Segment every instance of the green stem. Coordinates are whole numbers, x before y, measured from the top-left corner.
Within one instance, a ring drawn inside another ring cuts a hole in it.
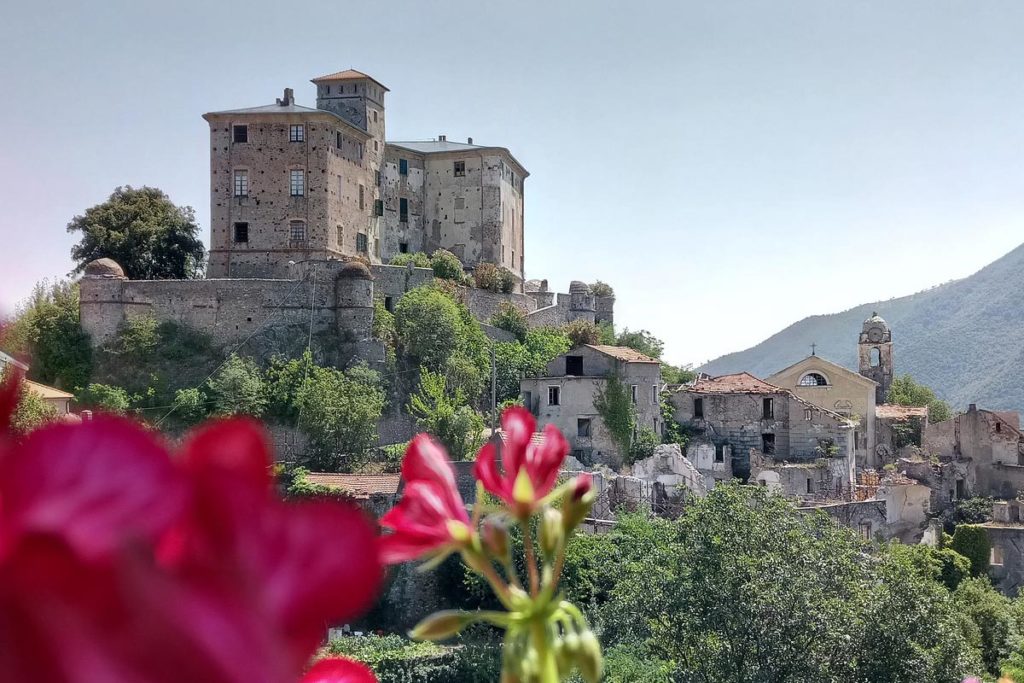
[[[539,590],[539,576],[534,547],[529,520],[522,520],[521,525],[524,537],[524,544],[526,555],[530,586],[530,593],[532,597],[536,597]]]
[[[559,677],[557,664],[553,650],[550,645],[547,635],[547,627],[544,621],[535,618],[531,625],[531,633],[534,647],[537,653],[540,666],[540,683],[559,683]]]

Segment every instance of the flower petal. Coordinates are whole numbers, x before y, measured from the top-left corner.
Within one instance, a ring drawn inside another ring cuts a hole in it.
[[[258,422],[249,418],[234,418],[209,422],[191,432],[181,450],[181,460],[185,468],[197,475],[231,479],[232,484],[246,483],[255,490],[268,491],[272,483],[269,469],[272,461],[272,452],[266,432]]]
[[[20,370],[16,369],[8,373],[0,387],[0,439],[6,436],[9,432],[19,398],[22,378]]]
[[[456,489],[455,477],[444,448],[427,434],[418,434],[411,442],[402,463],[402,476],[408,482],[420,480],[432,481],[449,488]]]
[[[366,665],[349,659],[336,657],[323,659],[319,661],[305,674],[300,683],[378,683],[373,673]]]
[[[531,413],[522,406],[513,406],[506,409],[501,416],[501,424],[506,437],[502,452],[505,476],[510,481],[514,481],[519,469],[522,465],[529,445],[536,426],[535,420]]]
[[[161,444],[154,435],[130,420],[108,416],[98,416],[95,420],[77,425],[51,424],[33,432],[0,462],[0,495],[4,508],[4,542],[11,543],[20,535],[29,532],[52,533],[61,537],[77,552],[88,558],[100,558],[131,538],[154,541],[178,519],[184,509],[187,493],[184,483]]]
[[[473,465],[473,473],[475,478],[480,481],[488,492],[504,500],[510,500],[511,492],[506,485],[498,471],[496,460],[496,449],[493,443],[487,443],[481,448]]]

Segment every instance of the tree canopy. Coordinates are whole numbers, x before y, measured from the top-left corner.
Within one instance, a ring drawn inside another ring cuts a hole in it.
[[[887,402],[902,405],[924,407],[929,408],[929,421],[933,423],[948,420],[952,415],[952,411],[948,403],[937,398],[930,387],[917,383],[908,373],[894,378],[886,398]]]
[[[72,247],[71,255],[76,264],[75,272],[81,272],[90,261],[106,257],[115,260],[130,279],[188,279],[202,276],[205,249],[198,235],[199,229],[192,207],[177,207],[162,190],[155,188],[117,187],[107,201],[87,209],[84,214],[75,216],[67,226],[68,233],[82,233],[79,242]]]

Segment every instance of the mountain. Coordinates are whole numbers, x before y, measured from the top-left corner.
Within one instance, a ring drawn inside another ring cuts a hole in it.
[[[699,369],[713,375],[747,371],[763,378],[807,356],[812,342],[817,344],[817,354],[856,371],[857,365],[857,341],[862,322],[876,310],[888,323],[893,333],[895,374],[908,373],[958,410],[976,402],[980,407],[1024,411],[1024,244],[972,275],[905,297],[861,305],[840,313],[808,317],[780,331],[752,348],[717,358]]]

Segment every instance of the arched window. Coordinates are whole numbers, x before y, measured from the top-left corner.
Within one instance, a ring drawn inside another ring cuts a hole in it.
[[[820,373],[811,372],[806,374],[800,379],[799,384],[801,386],[827,386],[828,384],[827,379]]]
[[[880,349],[877,347],[873,347],[870,351],[870,363],[871,367],[878,367],[880,364]]]

